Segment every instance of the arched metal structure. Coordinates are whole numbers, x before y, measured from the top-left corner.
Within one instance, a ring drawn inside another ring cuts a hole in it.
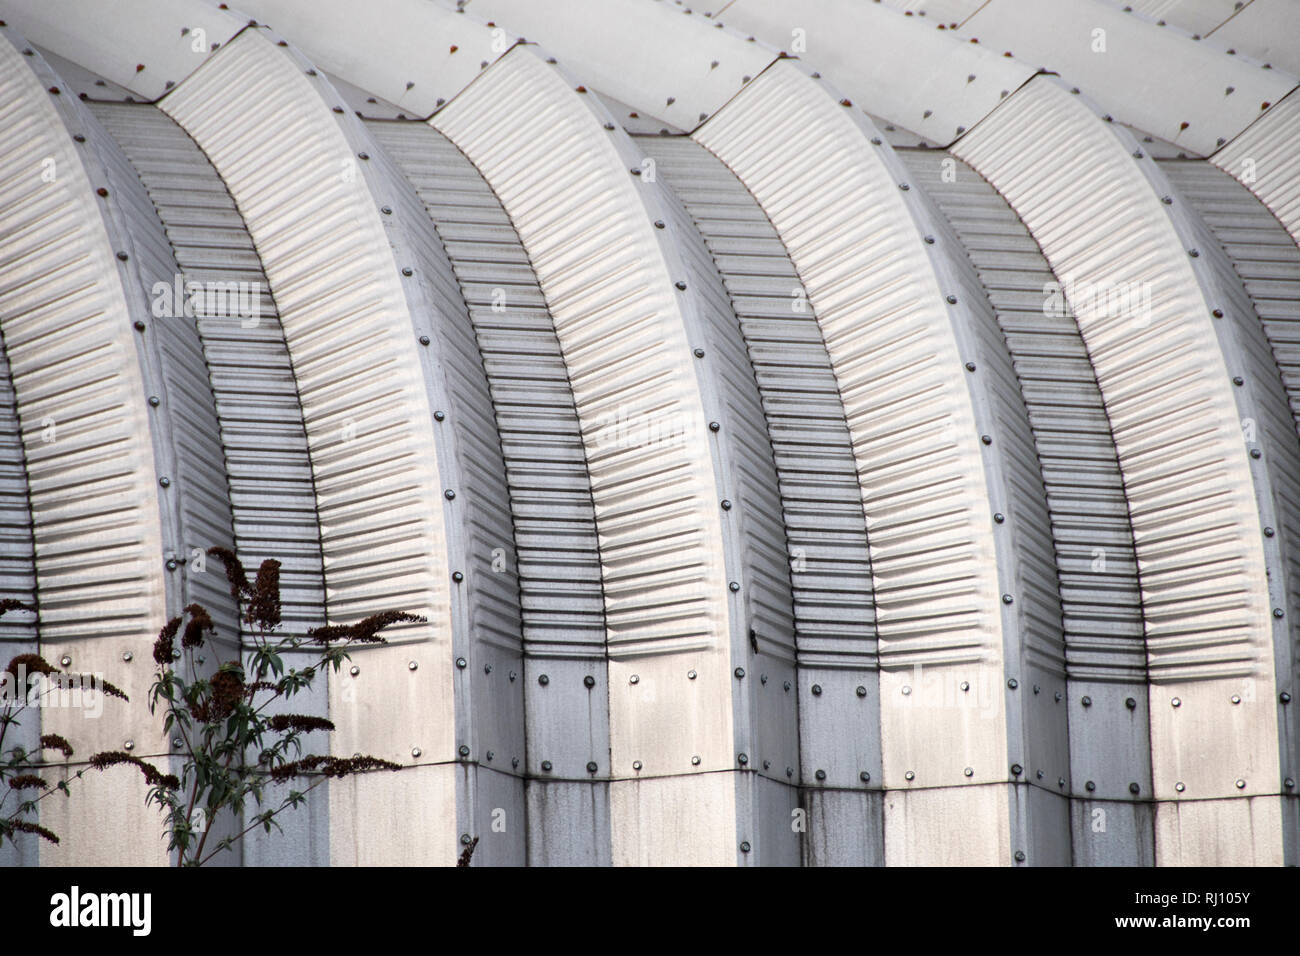
[[[278,838],[248,842],[242,862],[379,862],[449,862],[476,835],[475,864],[1160,864],[1294,861],[1297,838],[1292,690],[1300,460],[1293,361],[1292,81],[1095,0],[1071,4],[1065,26],[1102,22],[1111,56],[1104,68],[1050,39],[1040,7],[1015,1],[885,4],[740,0],[703,13],[659,0],[475,0],[463,5],[387,0],[368,5],[252,0],[242,14],[198,2],[122,1],[111,16],[86,0],[52,0],[38,8],[5,2],[0,82],[11,92],[1,228],[0,417],[0,580],[38,604],[38,620],[6,617],[0,640],[115,676],[183,600],[213,605],[236,634],[218,568],[188,561],[192,550],[231,541],[247,562],[274,555],[286,564],[287,627],[343,622],[388,606],[427,614],[387,646],[365,650],[309,704],[339,725],[331,746],[401,761],[404,772],[336,783]],[[154,826],[132,784],[68,802],[64,858],[156,862],[137,837]],[[1142,97],[1118,97],[1112,82],[1146,80],[1131,44],[1151,40],[1161,56],[1271,106],[1248,114],[1153,78]],[[253,309],[159,316],[160,288],[251,284]],[[79,751],[137,743],[143,754],[168,750],[136,707],[112,724],[66,728]],[[96,799],[131,818],[88,856],[81,813]],[[1017,16],[1028,25],[1016,47],[989,47]],[[95,500],[117,501],[108,540]],[[98,583],[105,540],[118,575]],[[134,488],[112,500],[81,490]],[[58,295],[81,282],[98,298]]]

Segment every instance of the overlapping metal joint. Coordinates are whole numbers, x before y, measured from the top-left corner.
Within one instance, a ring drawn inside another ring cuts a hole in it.
[[[239,15],[205,3],[51,1],[36,9],[5,0],[0,13],[52,56],[0,43],[15,143],[4,152],[0,300],[0,508],[13,515],[0,575],[41,614],[4,620],[6,645],[72,657],[71,668],[148,676],[148,645],[166,615],[197,599],[237,630],[218,567],[189,560],[213,543],[286,562],[287,628],[401,608],[429,618],[360,653],[308,706],[335,721],[334,751],[375,753],[407,769],[341,782],[288,827],[294,862],[449,863],[477,836],[474,864],[1291,863],[1296,853],[1293,614],[1300,613],[1294,321],[1277,265],[1236,224],[1249,215],[1289,263],[1297,230],[1289,81],[1167,31],[1159,49],[1196,65],[1195,97],[1160,79],[1122,99],[1107,76],[1138,76],[1132,44],[1163,28],[1090,0],[1061,13],[1077,42],[1058,59],[1035,4],[736,1],[703,13],[658,0],[385,0],[367,5],[254,0]],[[156,311],[162,288],[242,280],[267,287],[253,316]],[[96,843],[104,859],[127,860],[154,826],[132,785],[107,792],[123,840]],[[85,747],[168,752],[137,706]],[[1218,109],[1202,87],[1224,83],[1269,109]],[[242,862],[284,862],[281,838],[257,839]],[[115,496],[112,513],[72,490],[85,480]],[[1029,24],[1023,54],[998,39],[1017,18]],[[1098,17],[1107,66],[1081,58]],[[82,839],[76,801],[54,827]]]

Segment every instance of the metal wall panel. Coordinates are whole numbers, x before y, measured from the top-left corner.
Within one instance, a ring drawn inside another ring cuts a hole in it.
[[[1289,72],[1293,76],[1300,76],[1300,47],[1295,40],[1300,34],[1300,7],[1289,0],[1252,0],[1237,10],[1205,38],[1215,46],[1226,50],[1230,49]]]
[[[368,127],[416,189],[441,236],[470,309],[492,393],[510,487],[509,500],[519,548],[501,548],[493,566],[517,570],[522,601],[524,654],[522,691],[527,711],[527,772],[531,775],[593,781],[598,793],[589,798],[603,808],[590,821],[604,821],[605,830],[574,841],[570,822],[554,817],[574,810],[563,786],[558,799],[530,800],[529,856],[551,865],[607,859],[609,842],[607,798],[602,796],[609,766],[604,610],[591,486],[573,398],[559,342],[535,274],[506,213],[474,166],[444,137],[425,123],[370,121]],[[550,762],[551,775],[540,770],[542,760]]]
[[[1246,679],[1272,688],[1273,650],[1286,628],[1270,612],[1285,586],[1286,572],[1276,539],[1263,536],[1278,478],[1247,453],[1239,420],[1274,410],[1265,369],[1248,367],[1249,320],[1219,281],[1215,250],[1205,249],[1210,266],[1192,268],[1188,220],[1168,218],[1157,171],[1126,134],[1097,123],[1063,87],[1044,77],[1030,83],[958,144],[954,151],[992,182],[1022,217],[1057,273],[1104,290],[1153,287],[1148,310],[1112,309],[1106,296],[1076,296],[1073,305],[1105,399],[1128,492],[1146,610],[1151,693],[1154,785],[1156,799],[1236,796],[1239,788],[1271,789],[1278,770],[1277,715],[1271,692],[1235,705],[1228,700]],[[1207,748],[1210,728],[1230,720],[1241,733]],[[1204,490],[1192,507],[1180,506],[1190,479]],[[1239,369],[1250,389],[1232,389],[1232,373]],[[1271,445],[1285,463],[1294,450]],[[1219,323],[1210,313],[1216,307],[1229,319]],[[1202,583],[1212,578],[1220,585],[1209,593]],[[1281,834],[1274,833],[1275,848],[1281,860]]]
[[[943,151],[904,150],[899,153],[953,225],[987,289],[1015,363],[1017,378],[1026,403],[1045,482],[1064,620],[1065,666],[1070,688],[1062,698],[1059,687],[1034,685],[1034,696],[1069,710],[1071,796],[1128,799],[1132,782],[1150,793],[1149,728],[1146,717],[1146,653],[1137,567],[1124,487],[1108,420],[1089,357],[1063,289],[1023,224],[999,194],[970,167]],[[1090,820],[1072,830],[1076,859],[1089,858],[1084,845],[1095,839]],[[1139,863],[1138,841],[1133,841],[1131,863]],[[1044,769],[1031,763],[1035,780]]]
[[[1258,196],[1282,223],[1296,242],[1300,244],[1300,123],[1300,94],[1292,93],[1211,158],[1214,164],[1234,176]]]
[[[929,209],[905,202],[907,176],[882,144],[871,152],[869,127],[784,61],[773,66],[695,135],[726,162],[758,199],[786,243],[825,335],[854,438],[872,556],[881,665],[883,784],[889,788],[928,786],[960,791],[970,784],[1004,778],[1023,745],[1021,716],[1009,714],[1002,703],[1018,705],[1007,679],[1026,680],[1037,648],[1049,658],[1060,655],[1060,612],[1051,578],[1037,579],[1051,555],[1034,553],[1035,511],[1045,512],[1037,466],[1009,360],[977,280],[954,238],[928,245],[919,235],[939,236],[948,228]],[[992,692],[979,719],[965,706],[918,706],[921,696],[948,691],[964,682]],[[924,570],[940,554],[947,570],[942,587]],[[959,380],[946,370],[972,360],[980,372]],[[1047,751],[1066,749],[1049,743],[1052,721],[1036,723]],[[985,818],[987,824],[1008,838],[1008,819]],[[790,137],[794,123],[805,131],[815,120],[819,135]],[[994,511],[1011,515],[999,528]],[[857,153],[839,145],[861,142]]]
[[[390,645],[357,651],[358,685],[332,680],[330,713],[338,729],[330,743],[339,754],[363,751],[403,762],[455,761],[469,722],[468,678],[453,663],[465,653],[475,585],[491,573],[489,556],[468,554],[460,504],[443,492],[462,493],[448,429],[436,426],[434,401],[445,397],[445,387],[418,335],[445,346],[432,324],[435,303],[421,273],[437,269],[381,209],[396,206],[400,190],[369,158],[378,150],[351,115],[329,113],[335,98],[325,82],[259,32],[250,29],[164,99],[161,107],[192,136],[224,179],[248,227],[276,298],[299,389],[315,480],[330,621],[345,621],[391,607],[428,615],[429,623],[392,632]],[[387,776],[363,784],[375,799],[353,803],[341,787],[330,793],[331,832],[378,825],[390,818],[406,787]],[[409,858],[438,862],[456,855],[456,832],[444,809],[406,838]],[[343,847],[331,839],[331,861],[387,859],[382,842]],[[259,102],[257,112],[240,107],[243,102]],[[453,570],[469,582],[452,584]],[[459,408],[439,402],[454,417]],[[419,275],[402,278],[402,266]]]
[[[742,383],[724,381],[708,354],[721,348],[721,318],[709,318],[702,293],[672,246],[671,199],[643,175],[642,158],[596,102],[573,95],[572,83],[528,49],[515,49],[435,117],[435,124],[472,159],[509,212],[548,299],[570,375],[588,453],[603,565],[610,658],[610,714],[612,765],[611,808],[615,859],[732,862],[735,858],[734,826],[716,817],[692,840],[648,839],[660,826],[698,828],[706,819],[672,810],[673,821],[656,821],[668,805],[636,795],[645,781],[621,782],[666,774],[655,787],[712,794],[721,777],[704,771],[736,768],[740,743],[733,713],[733,665],[746,661],[749,645],[745,589],[762,587],[763,552],[745,551],[743,521],[724,518],[719,504],[737,467],[764,468],[764,463],[737,442],[727,404]],[[659,428],[664,441],[597,443],[593,431],[612,417]],[[550,186],[545,203],[531,200],[543,183]],[[683,728],[675,735],[661,733],[666,723]],[[704,361],[690,358],[696,348],[705,350]]]
[[[72,138],[83,133],[75,100],[46,91],[60,81],[10,29],[0,30],[0,79],[4,141],[0,231],[5,238],[0,256],[0,316],[26,461],[43,655],[57,662],[66,650],[77,670],[103,674],[138,701],[147,696],[149,648],[166,610],[168,589],[161,562],[168,531],[161,506],[143,357],[131,322],[146,317],[135,273],[115,256],[114,238],[121,238],[94,189],[108,185],[96,152]],[[144,785],[134,775],[106,775],[93,787],[78,788],[72,800],[47,802],[40,821],[63,836],[60,847],[41,846],[41,862],[68,861],[68,847],[76,847],[77,863],[163,862],[162,846],[146,841],[105,840],[100,820],[111,819],[125,832],[156,826],[156,812],[144,806]],[[98,749],[119,748],[129,736],[145,755],[166,749],[158,733],[145,733],[126,708],[106,707],[103,718],[91,722],[57,709],[42,713],[42,731],[63,733],[82,757]],[[136,663],[127,667],[121,656],[129,651]]]

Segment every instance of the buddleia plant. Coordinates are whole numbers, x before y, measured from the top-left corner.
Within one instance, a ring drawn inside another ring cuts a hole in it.
[[[162,628],[152,650],[156,671],[149,695],[150,713],[163,712],[163,729],[178,745],[179,777],[173,777],[124,751],[101,754],[91,759],[94,766],[133,765],[145,774],[149,786],[146,803],[158,807],[165,819],[168,848],[178,866],[200,866],[218,859],[254,830],[281,831],[279,815],[304,805],[308,794],[331,778],[402,769],[399,764],[360,754],[349,757],[304,753],[306,734],[334,731],[334,723],[320,716],[280,712],[283,703],[311,689],[324,673],[339,671],[354,646],[387,643],[380,632],[394,624],[425,622],[425,617],[399,611],[382,612],[350,625],[319,626],[297,636],[281,632],[280,563],[271,558],[262,562],[251,583],[238,557],[226,548],[211,548],[207,554],[221,562],[247,632],[243,649],[223,658],[212,617],[201,605],[191,604]],[[305,651],[310,663],[303,668],[286,667],[286,660]],[[301,784],[284,791],[275,784]]]

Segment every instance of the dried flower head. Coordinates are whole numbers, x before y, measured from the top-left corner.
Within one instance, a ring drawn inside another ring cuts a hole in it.
[[[41,749],[52,750],[57,750],[63,753],[65,757],[69,757],[73,756],[74,752],[72,747],[66,739],[59,735],[55,734],[45,734],[40,737],[40,745]]]
[[[168,621],[161,630],[154,646],[153,657],[158,666],[163,668],[170,667],[175,657],[174,644],[174,639],[182,622],[182,617],[177,617]]]
[[[180,789],[180,782],[174,775],[164,774],[152,765],[130,754],[120,751],[95,753],[89,760],[89,764],[96,769],[102,771],[113,765],[126,764],[138,767],[143,773],[147,783],[164,789],[175,790]]]
[[[306,732],[321,730],[331,731],[335,729],[334,723],[327,719],[313,716],[290,714],[279,714],[271,717],[268,722],[269,729],[279,732],[294,730]]]
[[[335,642],[342,643],[386,643],[385,639],[379,636],[377,632],[393,624],[400,623],[424,623],[427,619],[423,616],[397,611],[384,611],[370,616],[356,623],[348,625],[328,625],[312,629],[307,633],[315,643],[324,644]]]
[[[281,623],[280,574],[281,563],[274,559],[266,559],[260,565],[248,604],[246,619],[249,623],[257,624],[266,629],[272,629]]]
[[[238,605],[252,593],[244,567],[234,552],[227,548],[221,547],[210,547],[206,553],[211,557],[216,558],[222,562],[232,597]]]
[[[36,613],[36,608],[19,600],[12,598],[0,599],[0,617],[12,610],[22,610]]]
[[[203,632],[215,633],[215,627],[207,610],[197,604],[191,604],[184,609],[184,613],[189,615],[190,619],[186,624],[181,643],[183,648],[201,647],[204,642]]]
[[[10,834],[18,832],[35,834],[51,843],[56,844],[60,842],[58,836],[48,829],[38,824],[27,821],[14,820],[0,821],[0,825]]]
[[[49,784],[37,775],[31,774],[20,774],[12,777],[8,780],[8,785],[12,790],[35,789],[45,790],[49,789]]]
[[[315,771],[327,777],[341,778],[349,775],[368,772],[381,769],[395,771],[402,769],[400,765],[375,757],[363,755],[347,758],[317,755],[313,755],[278,766],[271,771],[271,776],[277,783]]]
[[[18,670],[23,669],[29,674],[57,675],[62,672],[38,655],[29,653],[15,656],[7,665],[6,670],[16,678],[20,675]]]

